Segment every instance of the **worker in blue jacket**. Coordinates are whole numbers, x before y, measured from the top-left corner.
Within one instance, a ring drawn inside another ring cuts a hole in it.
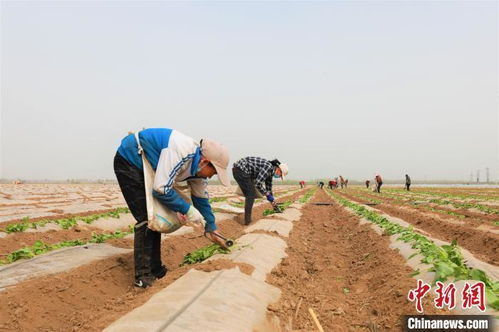
[[[168,271],[161,261],[161,234],[147,228],[147,211],[143,170],[142,158],[138,151],[139,147],[137,143],[138,138],[145,155],[155,172],[153,191],[153,196],[161,202],[169,209],[181,214],[190,222],[196,224],[204,224],[207,237],[214,242],[224,245],[218,236],[212,234],[216,231],[215,218],[208,199],[207,179],[216,174],[223,185],[230,186],[227,170],[229,159],[228,150],[223,145],[208,139],[204,139],[199,142],[173,129],[159,128],[153,128],[140,131],[137,136],[131,133],[122,140],[114,159],[114,168],[117,179],[126,202],[137,223],[135,227],[134,240],[135,286],[144,288],[149,286],[157,279],[162,278]],[[192,205],[185,201],[172,187],[179,182],[187,183],[191,192]]]

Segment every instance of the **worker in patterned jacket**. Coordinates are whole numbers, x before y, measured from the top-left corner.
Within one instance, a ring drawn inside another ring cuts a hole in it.
[[[145,288],[151,285],[155,280],[163,277],[167,270],[161,261],[161,234],[157,232],[147,228],[147,211],[142,157],[138,152],[138,139],[145,155],[155,172],[153,196],[169,209],[183,215],[183,218],[194,224],[205,224],[205,235],[214,242],[223,245],[222,241],[211,233],[216,232],[215,218],[208,199],[207,184],[207,179],[216,174],[223,185],[230,186],[227,170],[229,159],[229,152],[223,145],[208,139],[204,139],[199,142],[175,130],[163,128],[152,128],[140,131],[137,136],[131,133],[123,139],[114,158],[114,168],[117,179],[126,202],[137,223],[135,227],[134,240],[135,286]],[[191,193],[192,205],[186,202],[173,188],[176,182],[186,182],[190,188]]]
[[[258,190],[272,205],[274,209],[278,209],[278,206],[273,195],[272,188],[272,182],[273,178],[279,178],[283,179],[288,173],[288,166],[285,164],[280,162],[276,159],[269,161],[263,158],[257,157],[246,157],[237,161],[233,166],[233,175],[240,188],[245,198],[245,207],[244,222],[247,226],[251,221],[252,209],[256,195],[256,190]]]

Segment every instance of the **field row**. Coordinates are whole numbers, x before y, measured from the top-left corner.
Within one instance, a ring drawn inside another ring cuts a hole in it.
[[[243,273],[232,276],[245,280],[247,287],[228,286],[223,292],[206,280],[207,293],[185,293],[186,302],[192,295],[192,303],[186,307],[169,304],[164,318],[171,328],[166,331],[184,331],[174,324],[190,324],[182,318],[184,312],[192,312],[191,322],[209,315],[217,315],[213,308],[228,307],[226,324],[242,324],[262,318],[274,317],[268,323],[275,331],[312,330],[315,326],[308,309],[313,309],[326,330],[348,331],[354,328],[361,330],[400,330],[400,316],[416,313],[415,304],[407,300],[407,293],[416,286],[416,279],[421,279],[433,286],[435,282],[456,283],[459,292],[465,280],[484,283],[488,310],[499,309],[499,240],[494,223],[486,213],[467,213],[462,217],[446,213],[444,209],[430,202],[414,204],[397,193],[377,194],[357,187],[333,191],[310,188],[300,190],[295,187],[279,188],[278,201],[288,207],[282,215],[276,215],[265,201],[256,205],[254,214],[258,220],[247,227],[240,224],[242,217],[242,200],[232,195],[211,198],[220,232],[237,242],[231,253],[221,251],[206,239],[189,231],[163,236],[162,259],[169,269],[168,275],[144,291],[132,288],[133,272],[132,239],[125,234],[134,220],[129,213],[119,213],[120,219],[107,215],[74,216],[74,220],[53,219],[44,224],[4,223],[12,228],[0,241],[0,253],[18,255],[16,263],[12,255],[4,268],[27,266],[39,258],[55,259],[52,253],[64,253],[61,242],[76,250],[67,252],[68,257],[99,248],[110,250],[107,255],[64,270],[28,278],[4,289],[0,302],[0,330],[53,330],[98,331],[123,324],[133,331],[133,326],[142,324],[129,311],[139,308],[146,315],[151,305],[150,296],[178,292],[180,284],[191,281],[203,285],[190,271],[195,268],[209,275],[233,275],[235,268]],[[256,303],[240,301],[254,297],[263,299],[264,294],[252,289],[253,283],[259,283],[260,292],[282,296]],[[425,314],[440,314],[448,312],[436,309],[429,298],[424,301]],[[100,228],[102,224],[112,226],[107,232]],[[285,219],[291,215],[292,227]],[[224,296],[233,291],[235,296]],[[221,328],[209,331],[226,331]]]

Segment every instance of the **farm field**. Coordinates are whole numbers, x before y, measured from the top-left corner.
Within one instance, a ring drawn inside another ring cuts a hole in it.
[[[417,314],[415,303],[408,300],[408,292],[416,287],[418,278],[433,286],[436,280],[448,285],[454,281],[459,293],[466,283],[484,282],[488,314],[499,316],[499,189],[417,188],[409,192],[393,187],[383,187],[380,195],[360,186],[331,190],[294,186],[275,186],[276,199],[285,207],[284,213],[273,213],[268,204],[259,200],[254,208],[254,221],[248,226],[242,226],[242,198],[234,194],[235,188],[209,186],[212,204],[221,233],[237,242],[229,254],[214,250],[215,254],[207,260],[210,241],[186,227],[162,237],[162,260],[169,270],[166,276],[146,289],[133,288],[133,219],[126,208],[117,185],[88,184],[84,185],[24,184],[20,185],[0,185],[0,331],[143,331],[145,327],[149,331],[317,331],[317,325],[310,313],[312,309],[324,331],[401,331],[402,315]],[[445,314],[482,313],[476,308],[435,309],[433,292],[423,300],[424,314]],[[224,318],[206,320],[206,317],[219,317],[222,310]]]

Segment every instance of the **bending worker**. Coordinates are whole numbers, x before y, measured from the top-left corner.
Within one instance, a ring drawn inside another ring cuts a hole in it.
[[[245,157],[234,163],[233,170],[233,175],[241,190],[245,198],[245,213],[244,222],[246,226],[251,223],[252,208],[256,197],[256,193],[255,188],[271,203],[274,209],[278,209],[278,205],[273,196],[272,189],[272,182],[273,178],[284,178],[288,173],[288,165],[281,163],[276,159],[269,161],[263,158],[257,157]]]
[[[382,178],[379,173],[375,175],[376,188],[376,192],[379,193],[380,193],[380,190],[383,183]]]
[[[219,143],[206,139],[197,142],[193,139],[175,130],[162,128],[153,128],[140,131],[138,137],[146,157],[155,171],[153,196],[169,209],[183,215],[190,222],[197,224],[205,223],[206,236],[215,243],[224,244],[211,232],[216,232],[215,218],[208,200],[207,179],[216,174],[223,185],[229,186],[230,182],[226,171],[229,161],[229,154],[227,149]],[[126,202],[137,223],[135,227],[134,240],[135,286],[145,288],[151,285],[155,280],[163,277],[167,271],[166,267],[161,264],[161,233],[152,230],[147,227],[147,211],[142,157],[138,153],[138,146],[135,134],[130,134],[122,140],[114,159],[114,168],[117,179]],[[173,188],[175,183],[185,181],[190,187],[193,206],[186,202]]]

